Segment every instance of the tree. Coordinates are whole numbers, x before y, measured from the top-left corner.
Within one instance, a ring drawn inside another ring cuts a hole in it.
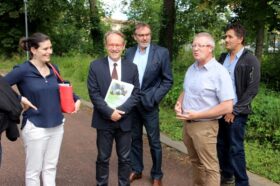
[[[17,52],[18,46],[18,44],[20,37],[24,36],[24,16],[23,1],[19,0],[12,0],[14,1],[6,0],[2,0],[0,4],[0,29],[1,27],[0,36],[0,51],[2,55],[10,56]]]
[[[97,30],[100,26],[96,24],[98,26],[93,27],[90,21],[99,22],[98,11],[96,13],[90,14],[90,5],[88,0],[46,0],[42,1],[32,0],[28,0],[27,6],[28,12],[28,21],[29,35],[35,32],[42,32],[50,36],[52,41],[55,54],[62,55],[71,52],[78,53],[76,52],[89,53],[103,51],[102,46],[102,34],[97,34]],[[24,5],[23,1],[15,0],[12,1],[8,0],[2,0],[0,4],[0,16],[1,20],[0,25],[1,28],[0,33],[0,38],[1,42],[0,49],[2,55],[11,55],[18,52],[18,42],[21,37],[25,36],[24,19]],[[93,44],[96,50],[92,50],[92,45],[89,45],[91,39],[91,35],[93,39]],[[89,17],[93,15],[93,20]]]
[[[143,22],[147,23],[151,26],[152,30],[152,38],[153,42],[158,42],[158,36],[160,28],[160,17],[162,4],[162,0],[140,0],[142,1],[136,0],[131,0],[129,10],[128,12],[124,12],[127,14],[128,18],[128,22],[130,23],[130,27],[126,28],[127,29],[123,32],[129,35],[126,36],[132,36],[132,32],[134,27],[131,23],[139,22]],[[128,37],[128,44],[133,43],[133,39],[132,37]]]
[[[184,0],[176,0],[176,21],[174,34],[173,39],[174,44],[173,49],[173,56],[177,56],[180,49],[184,49],[183,45],[191,43],[194,35],[199,32],[209,32],[214,37],[216,42],[218,42],[221,40],[223,33],[223,28],[226,24],[229,16],[228,10],[225,9],[223,12],[219,12],[219,7],[211,1]]]
[[[59,23],[60,19],[62,19],[65,13],[65,10],[67,10],[69,4],[67,0],[46,0],[42,1],[32,0],[28,0],[28,21],[30,33],[37,32],[39,31],[50,35],[54,32],[53,31],[54,27]]]
[[[159,35],[159,44],[163,46],[167,47],[170,53],[170,59],[172,62],[173,54],[173,39],[175,23],[176,15],[175,4],[175,0],[164,0],[162,11],[161,21],[161,25]]]
[[[153,41],[157,42],[166,47],[171,51],[172,57],[176,57],[180,48],[186,43],[190,43],[195,33],[199,32],[204,31],[210,32],[220,40],[222,33],[222,27],[226,25],[228,13],[228,10],[225,10],[225,13],[220,13],[217,11],[218,7],[210,1],[186,0],[142,0],[144,1],[131,0],[129,11],[127,13],[129,20],[140,21],[144,21],[152,25],[153,35]],[[172,9],[174,11],[172,14]],[[156,34],[159,33],[159,36]]]
[[[97,3],[97,0],[89,0],[90,8],[90,15],[91,29],[90,27],[91,38],[93,43],[93,47],[95,51],[95,53],[102,55],[104,51],[103,48],[103,33],[101,30],[100,20]]]
[[[267,30],[280,29],[279,21],[280,21],[279,17],[277,18],[278,13],[275,10],[272,6],[273,5],[277,3],[277,1],[275,0],[271,1],[267,0],[260,0],[256,2],[256,1],[252,0],[248,1],[249,0],[243,0],[235,11],[238,16],[244,23],[248,30],[252,31],[249,27],[250,27],[254,29],[253,31],[256,39],[255,38],[256,45],[255,54],[260,61],[261,61],[263,51],[264,43],[265,31]],[[278,4],[279,6],[279,1]]]
[[[264,44],[265,30],[271,31],[274,29],[280,30],[279,13],[279,5],[280,5],[278,0],[261,0],[257,1],[253,0],[217,0],[215,3],[221,7],[229,7],[233,11],[235,15],[230,22],[239,21],[243,24],[250,35],[252,35],[255,40],[256,46],[255,50],[255,54],[260,61],[262,56]]]

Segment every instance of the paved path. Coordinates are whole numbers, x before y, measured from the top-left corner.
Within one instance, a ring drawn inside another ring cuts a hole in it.
[[[57,186],[92,186],[96,184],[95,179],[95,162],[97,154],[96,143],[96,130],[90,127],[92,111],[89,107],[83,106],[80,112],[74,115],[66,115],[65,131],[57,173]],[[163,180],[164,186],[190,186],[192,181],[191,174],[191,168],[190,163],[186,154],[186,150],[184,146],[181,142],[174,142],[162,134],[161,139],[163,143],[168,145],[163,145],[163,166],[164,176]],[[11,142],[6,139],[5,134],[2,134],[2,143],[3,153],[2,166],[0,169],[0,186],[24,186],[24,158],[25,158],[22,140],[20,138],[15,142]],[[151,167],[151,159],[147,140],[144,136],[144,163],[145,169],[143,173],[143,178],[132,183],[131,186],[150,186],[151,184],[149,174]],[[110,164],[110,186],[117,186],[117,159],[115,151],[114,149]],[[251,186],[279,186],[262,177],[249,173],[250,181]]]
[[[95,162],[97,154],[96,143],[96,130],[90,127],[92,111],[86,107],[83,107],[81,111],[76,115],[66,116],[65,132],[58,166],[57,177],[57,186],[91,186],[95,185]],[[24,185],[24,152],[22,140],[20,138],[15,142],[11,142],[6,139],[5,134],[3,134],[2,139],[3,154],[2,165],[0,169],[0,186],[19,186]],[[171,148],[164,146],[163,169],[165,175],[163,181],[165,186],[183,186],[190,185],[191,178],[190,175],[190,165],[186,156]],[[150,180],[149,173],[151,166],[151,160],[147,142],[145,137],[144,150],[145,155],[144,160],[145,171],[143,173],[143,179],[135,181],[130,185],[135,186],[147,186],[151,185]],[[117,186],[117,157],[114,149],[110,164],[110,186]]]

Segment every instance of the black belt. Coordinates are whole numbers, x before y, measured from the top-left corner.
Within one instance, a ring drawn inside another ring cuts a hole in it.
[[[186,120],[187,123],[199,122],[200,121],[194,120]]]
[[[202,122],[205,122],[216,121],[216,119],[213,120],[186,120],[187,123]]]

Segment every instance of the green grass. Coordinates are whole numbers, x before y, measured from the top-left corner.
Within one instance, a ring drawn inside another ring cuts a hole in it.
[[[246,156],[247,167],[250,171],[259,175],[261,175],[277,183],[280,183],[280,151],[278,150],[273,149],[271,146],[267,145],[261,145],[255,142],[246,142],[245,144]]]
[[[246,159],[247,163],[247,169],[252,172],[259,175],[263,176],[277,183],[280,183],[280,151],[276,150],[272,147],[268,145],[261,145],[255,142],[245,142]],[[160,112],[160,127],[161,131],[167,135],[172,139],[176,141],[182,141],[182,122],[177,120],[175,117],[175,112],[171,109],[161,107]]]
[[[75,55],[77,56],[63,57],[53,57],[52,61],[53,63],[58,65],[61,74],[65,80],[69,80],[74,88],[74,92],[83,99],[89,101],[89,98],[87,88],[87,78],[89,66],[91,61],[92,61],[96,58],[90,56],[82,55]]]
[[[162,107],[160,109],[160,131],[166,134],[173,140],[178,141],[182,140],[182,129],[183,123],[177,119],[175,118],[175,114],[174,110],[168,108]]]
[[[23,60],[23,58],[19,56],[15,56],[12,58],[10,58],[8,59],[1,56],[0,57],[0,73],[5,73],[9,71],[13,68],[13,66],[22,62]]]

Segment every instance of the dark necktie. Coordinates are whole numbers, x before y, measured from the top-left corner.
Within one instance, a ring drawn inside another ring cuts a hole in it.
[[[112,79],[114,79],[118,80],[118,76],[116,68],[117,64],[118,63],[114,63],[113,65],[114,67],[113,68],[112,75]]]

